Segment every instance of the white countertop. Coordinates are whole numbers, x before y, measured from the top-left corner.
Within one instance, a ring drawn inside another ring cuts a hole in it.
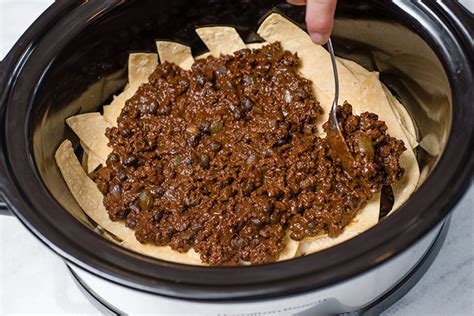
[[[0,315],[25,314],[37,314],[100,315],[99,311],[84,297],[71,278],[62,260],[33,236],[15,217],[0,217]],[[474,210],[473,206],[474,187],[472,185],[454,211],[450,228],[444,245],[430,269],[414,288],[402,299],[385,312],[384,315],[474,315]],[[0,59],[2,59],[18,38],[36,18],[53,1],[47,0],[0,0]]]

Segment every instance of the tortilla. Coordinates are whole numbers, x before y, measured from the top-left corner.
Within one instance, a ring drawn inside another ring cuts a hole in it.
[[[81,163],[84,170],[87,174],[89,174],[96,170],[100,165],[105,165],[106,163],[107,162],[102,160],[94,153],[81,141],[80,143],[83,150],[82,162]]]
[[[410,116],[405,108],[391,92],[386,86],[382,84],[383,89],[386,95],[388,101],[395,115],[400,126],[404,132],[407,138],[412,149],[416,148],[419,145],[417,141],[416,130],[414,123]]]
[[[236,51],[243,49],[247,47],[237,32],[234,27],[220,26],[216,26],[214,27],[207,27],[197,28],[196,32],[198,35],[208,48],[212,56],[217,57],[221,55],[229,54],[232,55]]]
[[[395,98],[391,92],[386,86],[382,84],[383,89],[385,93],[387,99],[396,117],[399,124],[403,131],[406,136],[411,148],[416,148],[418,145],[415,126],[413,121],[411,117],[408,113],[404,106]],[[338,57],[336,58],[361,81],[363,81],[372,74],[376,74],[378,78],[378,72],[371,72],[352,60],[345,59]]]
[[[380,120],[384,120],[388,128],[388,132],[391,136],[402,140],[406,145],[410,144],[399,124],[393,112],[383,91],[382,85],[377,75],[371,73],[366,80],[362,82],[362,88],[360,92],[360,101],[364,100],[368,110],[377,114]],[[394,203],[392,211],[389,214],[400,207],[410,196],[415,189],[418,182],[420,173],[415,154],[412,150],[406,150],[400,157],[400,164],[405,170],[403,177],[396,184],[392,186],[394,197]]]
[[[203,53],[195,57],[195,60],[200,60],[205,59],[209,56],[211,56],[211,53],[209,52],[205,52],[207,53]]]
[[[142,84],[147,82],[149,77],[158,65],[158,55],[153,53],[133,53],[129,55],[128,68],[128,75],[129,81],[128,85],[124,90],[124,91],[115,97],[110,105],[104,105],[103,110],[105,120],[113,126],[117,126],[117,119],[127,100],[131,98]]]
[[[137,241],[133,231],[126,227],[123,223],[111,221],[103,204],[103,195],[98,189],[96,185],[87,175],[82,168],[75,154],[71,142],[65,139],[56,152],[55,157],[57,164],[70,191],[80,206],[88,216],[104,229],[122,240],[121,245],[132,250],[160,259],[187,264],[202,265],[201,260],[192,254],[181,253],[173,250],[168,246],[163,247],[149,244],[142,244]]]
[[[173,63],[179,66],[185,70],[190,70],[193,63],[194,63],[194,59],[192,55],[191,48],[188,46],[183,45],[178,43],[166,41],[156,41],[156,44],[160,61],[162,63],[166,61],[167,62]]]
[[[333,238],[326,236],[321,236],[321,237],[309,242],[303,242],[301,247],[304,252],[302,254],[310,254],[336,245],[354,237],[362,233],[378,223],[380,207],[380,193],[377,193],[367,204],[364,208],[360,210],[350,224],[345,227],[343,232],[337,237]]]
[[[83,153],[81,163],[81,165],[85,172],[88,173],[87,169],[88,167],[87,168],[88,154],[88,150],[84,149],[83,143],[82,145],[81,143],[81,147],[83,147]]]
[[[281,252],[279,257],[277,261],[282,261],[294,258],[295,256],[300,243],[299,241],[296,241],[290,238],[290,234],[288,232],[282,241],[285,243],[285,249]]]
[[[258,42],[256,43],[249,43],[247,44],[247,48],[252,49],[259,49],[268,44],[270,43],[266,42]]]
[[[106,128],[111,127],[111,125],[107,122],[105,120],[101,114],[97,112],[91,112],[70,117],[65,121],[69,126],[91,152],[97,156],[101,161],[105,162],[111,150],[107,145],[109,141],[105,134]]]

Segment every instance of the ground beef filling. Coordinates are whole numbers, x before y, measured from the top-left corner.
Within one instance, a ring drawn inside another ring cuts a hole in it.
[[[159,65],[149,79],[126,104],[118,120],[118,127],[108,129],[106,134],[113,149],[105,166],[97,171],[95,180],[104,197],[104,204],[113,221],[122,220],[133,230],[139,242],[166,245],[182,253],[194,247],[204,263],[234,265],[243,261],[260,264],[277,260],[285,245],[285,234],[298,241],[323,232],[336,237],[369,199],[385,185],[393,184],[402,176],[403,170],[399,164],[399,157],[405,149],[403,143],[386,134],[387,126],[372,113],[354,116],[350,105],[345,104],[337,111],[360,177],[370,182],[370,188],[360,186],[358,181],[345,173],[325,138],[318,137],[316,123],[322,111],[312,92],[311,82],[298,75],[299,60],[297,55],[283,50],[278,42],[256,50],[243,49],[231,56],[211,57],[195,62],[190,71],[186,71],[173,64],[165,63]]]

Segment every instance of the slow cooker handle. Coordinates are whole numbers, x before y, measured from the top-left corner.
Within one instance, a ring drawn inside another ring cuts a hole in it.
[[[6,203],[2,200],[0,200],[0,216],[2,215],[6,215],[13,216],[13,214],[8,207]]]
[[[9,209],[6,203],[2,197],[4,193],[3,189],[6,184],[6,181],[4,172],[4,160],[5,162],[3,148],[4,130],[0,130],[0,215],[14,215]],[[4,91],[6,76],[5,71],[5,62],[0,60],[0,91]],[[0,94],[0,122],[3,122],[5,111],[3,102],[4,98]],[[4,126],[4,124],[0,124],[0,126]]]

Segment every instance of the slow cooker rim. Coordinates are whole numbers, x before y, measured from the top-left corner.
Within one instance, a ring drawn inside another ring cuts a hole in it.
[[[42,221],[38,216],[35,220],[31,211],[27,217],[23,212],[29,209],[34,210],[35,206],[31,204],[26,203],[26,201],[30,202],[27,196],[22,196],[26,193],[21,191],[22,185],[15,180],[15,175],[17,174],[10,169],[8,172],[9,180],[12,187],[8,189],[9,193],[14,193],[13,195],[8,193],[7,200],[10,206],[11,206],[15,213],[28,228],[34,232],[40,239],[51,247],[57,252],[58,252],[67,259],[83,267],[87,260],[79,261],[78,257],[79,257],[85,253],[78,251],[74,247],[70,247],[73,243],[66,243],[63,247],[59,247],[59,243],[52,243],[50,239],[38,229],[34,228],[37,227],[44,226],[44,221],[41,226],[37,223]],[[45,21],[52,16],[56,12],[61,12],[66,6],[67,2],[61,2],[62,8],[58,3],[54,4],[58,6],[49,9],[27,32],[24,37],[34,38],[34,33],[37,33],[39,28],[37,24],[40,21]],[[264,266],[248,268],[249,267],[235,268],[231,269],[246,269],[263,270],[260,268],[270,267],[281,266],[281,268],[287,267],[291,268],[292,265],[296,264],[297,261],[308,261],[309,265],[313,260],[307,260],[310,259],[314,259],[315,254],[307,257],[295,259],[289,262],[276,263],[274,264]],[[417,234],[421,236],[428,230],[443,218],[448,212],[449,208],[459,196],[462,190],[457,190],[457,196],[447,204],[445,205],[443,210],[438,214],[438,218],[433,219],[436,223],[424,224],[424,231],[418,230]],[[328,256],[334,255],[336,253],[336,249],[348,249],[347,245],[356,245],[356,240],[361,240],[365,235],[365,239],[367,239],[367,234],[364,234],[348,242],[319,253],[321,258],[323,253]],[[392,217],[381,223],[366,233],[369,233],[374,230],[378,230],[381,231],[383,226],[387,226],[390,221],[400,221],[402,218],[402,211],[395,213]],[[87,235],[89,235],[89,240],[92,242],[98,242],[103,244],[108,248],[111,243],[105,240],[92,232],[85,227],[81,227],[87,231]],[[12,50],[6,69],[13,69],[16,62],[15,58],[12,57],[14,52],[18,53],[22,51],[22,47],[17,44]],[[110,275],[110,269],[102,269],[96,265],[95,267],[86,268],[87,270],[94,269],[99,269],[92,272],[104,276],[103,273]],[[466,187],[468,182],[468,176],[464,176],[464,178],[460,177],[462,181],[458,181],[459,187]],[[471,156],[467,156],[467,165],[468,171],[472,170],[473,163],[472,154],[471,152]],[[8,143],[8,139],[6,139],[7,132],[6,130],[2,132],[2,144]],[[114,280],[123,285],[125,280],[124,281],[123,275],[118,274],[119,280]],[[135,280],[132,276],[130,284],[126,284],[136,288]],[[6,161],[3,167],[11,167],[11,161]],[[198,271],[203,268],[200,268],[193,267],[189,270],[196,271]],[[88,256],[89,262],[91,258],[100,260],[104,258],[94,258],[94,256]],[[359,272],[350,274],[352,275],[362,273],[364,269],[359,269]],[[345,277],[347,277],[347,275],[340,274],[339,281]],[[211,268],[214,270],[228,270],[225,268]],[[203,286],[199,285],[197,291],[203,291]],[[8,152],[2,152],[5,157],[9,157]],[[69,246],[68,252],[64,250],[64,246]],[[397,253],[406,248],[407,247],[400,247],[402,248],[395,252]],[[383,260],[373,265],[375,265],[381,262],[388,260],[389,256]],[[34,162],[30,162],[35,169],[36,167]],[[3,113],[5,109],[3,109],[1,113],[2,113],[2,117],[5,117]],[[2,106],[4,103],[3,96],[2,94]],[[35,225],[32,224],[33,220],[37,222]],[[440,164],[443,157],[441,157],[438,164]],[[366,266],[366,270],[373,266]],[[185,269],[189,269],[189,266],[185,266]],[[472,130],[471,132],[470,139],[472,139]],[[411,242],[406,242],[407,245],[411,244]],[[110,248],[117,247],[116,244]],[[394,252],[390,257],[390,258],[395,255]],[[433,175],[437,169],[433,170]],[[339,278],[333,278],[333,280],[337,280]],[[166,265],[173,266],[173,264],[168,264]],[[133,255],[136,256],[141,257],[141,255]],[[412,229],[417,227],[413,226],[412,225]],[[403,208],[407,208],[406,204]],[[69,217],[69,213],[65,212]],[[326,282],[328,284],[334,282]],[[423,186],[419,189],[422,190]],[[210,268],[204,268],[208,270]],[[447,147],[449,143],[448,139],[448,142]],[[26,141],[30,141],[29,139]]]

